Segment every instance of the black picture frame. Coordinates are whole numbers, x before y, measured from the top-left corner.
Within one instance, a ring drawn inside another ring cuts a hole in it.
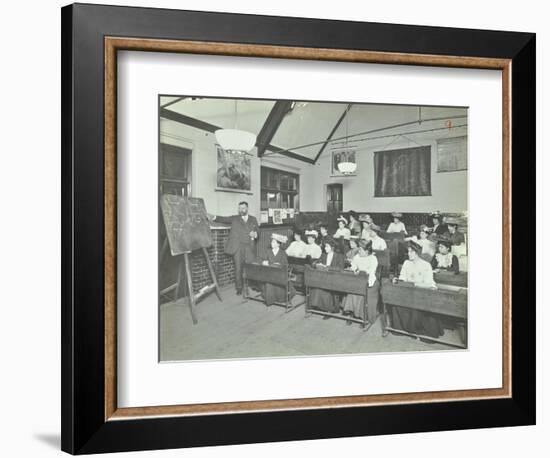
[[[527,33],[279,17],[79,4],[62,7],[62,203],[62,407],[62,450],[76,454],[312,439],[524,425],[535,425],[535,339],[535,257],[519,254],[522,241],[536,239],[535,224],[524,224],[535,219],[535,34]],[[511,59],[512,179],[511,197],[512,223],[522,227],[521,231],[512,231],[512,352],[512,396],[504,399],[471,400],[245,413],[106,420],[105,410],[104,215],[104,36],[221,42],[436,55]]]

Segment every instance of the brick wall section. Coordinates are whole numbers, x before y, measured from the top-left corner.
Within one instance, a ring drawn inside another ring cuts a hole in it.
[[[224,253],[224,246],[229,234],[229,228],[225,229],[216,229],[212,230],[213,245],[207,250],[215,271],[218,283],[222,287],[234,283],[234,266],[232,257]],[[212,281],[206,260],[201,249],[192,253],[190,257],[192,274],[193,286],[195,292],[212,283]]]

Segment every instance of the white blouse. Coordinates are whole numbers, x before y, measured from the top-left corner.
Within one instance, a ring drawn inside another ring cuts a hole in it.
[[[334,238],[338,238],[342,237],[347,240],[349,240],[351,236],[351,233],[349,229],[345,227],[342,229],[338,228],[335,234],[334,233]]]
[[[440,268],[448,268],[452,266],[453,254],[450,252],[446,254],[438,253],[435,255],[437,267]]]
[[[286,252],[287,256],[299,258],[305,258],[306,256],[305,252],[307,245],[306,243],[300,240],[301,241],[293,241],[286,250]]]
[[[390,223],[387,229],[388,234],[389,233],[395,233],[404,232],[406,235],[407,233],[404,223],[400,222],[397,223],[393,222],[391,223]]]
[[[306,244],[306,246],[304,249],[304,257],[310,256],[312,260],[313,259],[318,259],[320,258],[322,253],[321,248],[320,246],[315,243],[311,243],[313,244]]]
[[[370,235],[370,229],[363,229],[361,232],[361,238],[367,240],[367,241],[372,240],[372,237]]]
[[[368,283],[369,287],[373,286],[376,280],[376,270],[378,266],[378,260],[376,256],[372,254],[367,256],[361,256],[358,254],[351,260],[351,266],[352,270],[366,272],[368,275]]]
[[[426,254],[432,257],[436,254],[435,253],[436,246],[434,242],[428,239],[423,239],[416,237],[418,236],[414,236],[409,239],[419,244],[422,248],[422,254]]]
[[[405,261],[402,267],[399,278],[400,280],[414,283],[416,286],[430,288],[435,288],[436,286],[433,276],[433,272],[430,263],[418,257],[415,261],[407,260]]]
[[[372,243],[372,249],[378,251],[382,251],[387,249],[387,244],[385,240],[380,237],[376,237],[370,239]]]

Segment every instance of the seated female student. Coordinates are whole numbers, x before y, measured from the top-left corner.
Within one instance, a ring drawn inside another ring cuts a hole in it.
[[[391,313],[391,324],[393,328],[403,330],[410,333],[428,336],[436,338],[442,336],[444,331],[440,318],[436,315],[429,312],[420,311],[399,306],[392,305],[390,309]],[[430,263],[421,258],[422,247],[417,243],[413,241],[408,241],[408,258],[403,265],[399,277],[392,280],[394,284],[400,281],[409,282],[413,283],[415,287],[436,289],[436,285],[433,277],[433,272]]]
[[[450,252],[451,248],[451,243],[449,238],[441,236],[438,240],[438,251],[433,258],[431,265],[435,273],[436,273],[442,270],[452,272],[455,274],[459,274],[459,265],[458,258]]]
[[[302,239],[302,233],[296,229],[293,234],[294,240],[289,246],[286,250],[287,257],[301,258],[305,258],[306,256],[305,252],[307,245]]]
[[[425,261],[431,262],[435,254],[436,248],[436,244],[430,237],[429,228],[425,225],[421,225],[418,235],[413,236],[405,238],[406,241],[413,241],[419,244],[422,248],[421,256]]]
[[[446,224],[443,223],[443,217],[438,210],[435,212],[431,213],[432,222],[433,224],[431,229],[432,233],[438,235],[442,235],[448,232],[448,228]]]
[[[353,259],[351,263],[351,270],[356,273],[363,272],[367,273],[368,277],[367,304],[366,310],[368,323],[374,324],[378,314],[378,302],[380,285],[376,275],[378,264],[377,258],[373,253],[372,242],[361,239],[358,243],[359,247],[359,251]],[[365,297],[361,295],[347,294],[343,302],[343,313],[363,320],[365,317],[364,302],[365,304]],[[352,321],[347,321],[346,325],[351,325]]]
[[[287,237],[281,234],[272,233],[271,238],[271,246],[266,253],[262,260],[262,265],[277,266],[285,269],[288,264],[287,256],[282,247],[287,241]],[[263,286],[263,294],[266,305],[271,305],[276,302],[287,302],[286,291],[285,286],[271,284],[266,282]],[[295,292],[291,285],[290,297],[294,296]]]
[[[349,228],[351,235],[358,235],[361,231],[361,224],[359,220],[358,221],[358,216],[356,212],[352,211],[351,210],[348,214],[348,216],[349,222],[347,226]]]
[[[316,260],[320,258],[322,254],[321,246],[317,245],[316,241],[318,237],[318,232],[315,230],[306,230],[305,233],[307,243],[304,250],[304,254],[306,258],[308,257],[312,260]]]
[[[380,228],[376,226],[375,228],[371,228],[369,231],[369,235],[367,241],[371,241],[372,243],[372,249],[375,251],[383,251],[387,249],[387,245],[386,241],[382,238],[381,238],[379,234],[380,232]]]
[[[349,248],[346,253],[346,260],[351,262],[352,260],[359,251],[358,240],[358,236],[351,235],[349,242]]]
[[[337,218],[338,228],[333,237],[334,239],[338,239],[349,240],[351,236],[350,228],[346,227],[348,223],[347,219],[343,216],[341,216]]]
[[[459,246],[465,243],[465,237],[463,233],[458,230],[458,220],[454,218],[447,218],[447,223],[446,221],[448,232],[448,236],[450,240],[452,246]]]
[[[379,226],[375,225],[370,215],[367,214],[360,217],[361,227],[362,228],[360,236],[361,239],[369,240],[370,235],[370,231],[374,229],[379,229]]]
[[[319,234],[317,239],[317,243],[320,247],[324,247],[324,244],[326,240],[331,238],[328,233],[328,225],[324,223],[319,223],[318,228],[319,226]]]
[[[310,306],[326,312],[337,313],[339,310],[339,303],[336,295],[326,290],[316,288],[312,288],[308,291],[310,292],[309,301]],[[324,252],[319,260],[315,263],[315,267],[318,268],[333,270],[344,270],[344,255],[335,251],[336,242],[331,239],[326,239],[324,246]],[[322,319],[328,319],[330,316],[326,316]]]
[[[393,222],[390,223],[387,229],[388,234],[389,233],[402,233],[407,234],[407,232],[406,228],[404,224],[401,220],[402,216],[402,214],[398,212],[394,212],[391,214],[393,218]]]

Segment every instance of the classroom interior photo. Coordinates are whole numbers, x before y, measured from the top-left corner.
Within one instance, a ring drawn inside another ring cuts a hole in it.
[[[159,220],[158,224],[159,360],[163,362],[431,351],[460,351],[468,348],[468,107],[379,104],[349,101],[270,100],[170,94],[159,96]]]

